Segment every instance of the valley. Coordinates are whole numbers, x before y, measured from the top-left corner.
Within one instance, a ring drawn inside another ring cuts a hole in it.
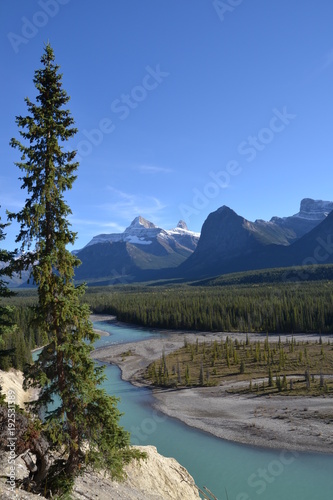
[[[3,6],[3,60],[5,67],[2,134],[4,159],[0,185],[0,498],[35,498],[123,500],[327,500],[333,493],[333,234],[331,82],[333,67],[332,35],[333,3],[323,0],[313,9],[313,2],[244,2],[240,0],[137,2],[133,0],[89,2],[62,0],[15,1]]]
[[[249,382],[240,383],[234,373],[218,384],[202,387],[175,387],[167,388],[152,386],[145,378],[146,369],[153,362],[159,363],[163,354],[168,358],[184,347],[184,340],[190,346],[195,346],[197,341],[201,347],[216,342],[227,341],[228,333],[195,332],[156,332],[157,337],[135,342],[128,342],[108,347],[104,345],[93,352],[93,357],[105,363],[117,364],[122,372],[122,378],[139,387],[149,386],[153,388],[154,406],[165,414],[178,419],[190,426],[203,430],[223,439],[262,447],[298,451],[306,451],[331,453],[332,447],[331,425],[333,417],[332,410],[332,399],[329,394],[324,393],[316,397],[279,394],[273,397],[269,394],[265,394],[262,390],[263,380],[267,384],[268,380],[261,375],[257,380],[253,379],[253,385],[260,384],[260,391],[254,390],[250,393],[243,393],[244,387],[248,388]],[[320,337],[313,335],[296,337],[299,342],[318,342]],[[249,341],[265,343],[265,336],[249,333]],[[245,339],[243,334],[233,334],[232,338],[241,342]],[[283,342],[291,341],[292,335],[280,336]],[[278,344],[279,336],[270,336],[270,342]],[[122,325],[114,323],[116,331],[121,330]],[[332,334],[323,341],[333,341]],[[109,322],[109,331],[112,332],[112,322]]]

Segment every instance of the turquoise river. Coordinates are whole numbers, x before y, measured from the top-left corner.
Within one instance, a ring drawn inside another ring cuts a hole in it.
[[[122,380],[119,368],[111,365],[106,365],[107,379],[104,386],[107,392],[120,398],[119,409],[123,414],[121,423],[131,434],[133,444],[154,445],[161,455],[175,457],[190,473],[199,487],[207,486],[219,500],[333,500],[333,455],[317,454],[295,453],[279,450],[269,450],[231,443],[190,427],[177,420],[156,412],[152,406],[153,397],[149,389],[136,387]],[[115,344],[146,339],[153,335],[164,335],[144,329],[124,326],[102,321],[93,323],[96,328],[108,332],[110,336],[103,336],[94,344],[97,349]]]

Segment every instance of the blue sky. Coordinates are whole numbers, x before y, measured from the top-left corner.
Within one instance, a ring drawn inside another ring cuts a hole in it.
[[[6,210],[17,211],[24,205],[25,193],[20,189],[19,170],[13,163],[19,160],[18,152],[9,147],[10,138],[19,136],[14,116],[26,114],[24,96],[34,100],[36,92],[32,82],[35,70],[39,67],[44,43],[50,41],[63,74],[63,87],[71,97],[69,106],[79,131],[68,147],[78,149],[80,160],[77,182],[65,197],[72,210],[71,223],[78,236],[75,248],[81,248],[96,234],[122,231],[138,214],[167,229],[174,227],[183,218],[192,230],[199,231],[208,214],[224,204],[250,220],[269,219],[274,215],[285,216],[298,212],[300,200],[305,197],[333,201],[333,4],[331,0],[219,0],[1,0],[0,7],[1,59],[2,63],[0,137],[1,143],[0,198],[2,221]],[[17,227],[13,224],[8,230],[4,247],[13,248]]]

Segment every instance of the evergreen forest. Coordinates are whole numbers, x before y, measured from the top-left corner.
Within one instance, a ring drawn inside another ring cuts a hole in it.
[[[316,282],[276,283],[258,283],[242,285],[216,286],[171,286],[135,287],[131,286],[98,288],[89,289],[86,298],[94,313],[113,314],[120,321],[147,327],[199,331],[255,332],[272,333],[333,333],[333,281],[321,280]]]

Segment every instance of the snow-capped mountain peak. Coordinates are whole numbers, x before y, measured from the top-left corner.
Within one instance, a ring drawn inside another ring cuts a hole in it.
[[[127,233],[132,232],[138,229],[142,230],[143,228],[148,229],[157,228],[157,226],[151,222],[147,220],[141,216],[137,216],[132,222],[128,228],[126,228],[124,232]]]
[[[166,230],[166,232],[170,235],[176,235],[174,234],[182,235],[186,235],[194,237],[199,239],[200,235],[200,233],[192,231],[189,230],[185,221],[181,220],[177,224],[176,228],[170,230]]]
[[[189,244],[190,249],[194,250],[201,233],[196,233],[188,230],[186,223],[184,221],[180,221],[175,229],[165,230],[157,226],[153,223],[138,215],[125,230],[123,233],[101,234],[94,237],[86,246],[89,246],[101,243],[109,243],[124,242],[139,245],[149,245],[158,238],[166,241],[173,240],[173,244],[176,240],[178,244],[187,246]]]
[[[189,230],[188,229],[186,222],[184,220],[180,220],[177,225],[177,229],[178,228],[185,230]]]

